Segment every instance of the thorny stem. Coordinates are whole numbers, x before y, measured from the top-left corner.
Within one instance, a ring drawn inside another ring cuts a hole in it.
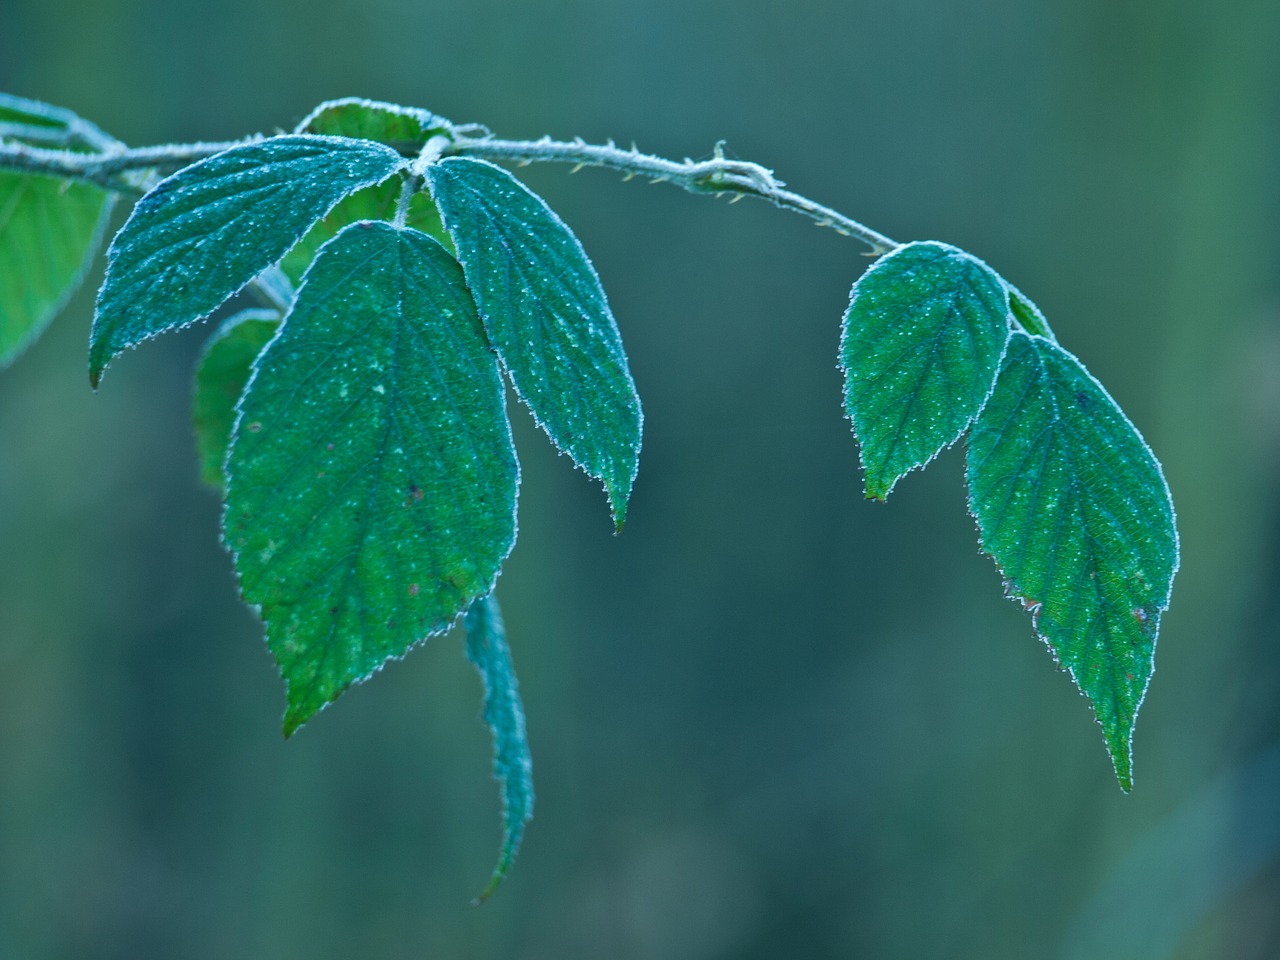
[[[756,196],[809,217],[821,226],[829,226],[841,233],[861,239],[877,254],[887,253],[899,245],[882,234],[825,206],[786,189],[770,170],[756,163],[724,158],[722,144],[717,144],[714,159],[700,161],[686,160],[679,162],[639,152],[635,147],[625,151],[612,142],[605,145],[590,145],[579,139],[571,142],[557,141],[546,138],[536,141],[513,141],[487,137],[473,138],[458,135],[444,153],[514,161],[524,164],[546,161],[574,163],[576,169],[586,166],[600,166],[625,172],[628,179],[639,174],[655,182],[670,182],[691,192]]]
[[[100,152],[86,153],[32,146],[17,142],[0,142],[0,168],[53,175],[89,182],[113,191],[138,195],[145,192],[137,177],[128,175],[141,171],[165,172],[175,170],[231,148],[261,140],[261,135],[241,140],[217,143],[200,143],[127,149],[113,141]]]
[[[434,156],[461,155],[521,163],[559,162],[616,169],[630,177],[643,176],[654,182],[669,182],[693,193],[758,197],[864,242],[878,255],[897,249],[898,244],[884,235],[832,209],[785,188],[769,169],[751,162],[726,158],[719,143],[712,159],[675,161],[618,147],[612,142],[598,146],[581,141],[556,141],[546,138],[535,141],[504,140],[487,136],[471,137],[455,127],[448,139],[436,137],[428,145]],[[243,140],[128,149],[108,139],[98,144],[99,153],[80,153],[13,142],[0,142],[0,167],[87,181],[115,191],[137,195],[144,192],[137,171],[169,172],[234,147],[262,140],[257,135]],[[414,173],[423,161],[422,157],[414,165]]]

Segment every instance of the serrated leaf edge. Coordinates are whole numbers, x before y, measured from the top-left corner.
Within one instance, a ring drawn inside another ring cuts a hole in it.
[[[239,294],[267,269],[276,264],[300,241],[313,226],[329,214],[338,203],[357,190],[382,183],[404,170],[409,161],[402,159],[402,164],[378,180],[358,184],[339,196],[300,232],[277,260],[269,264],[208,311],[185,322],[148,333],[108,356],[96,370],[90,365],[90,385],[96,390],[107,368],[120,356],[163,334],[180,331],[207,319],[224,304]],[[283,137],[334,143],[368,143],[394,153],[390,148],[377,142],[348,137],[306,134],[287,134],[233,147],[182,168],[159,182],[137,201],[125,222],[116,233],[116,239],[129,227],[137,215],[140,204],[171,179],[236,150],[249,146],[255,147]],[[95,302],[95,313],[90,335],[90,354],[92,358],[98,317],[98,310],[114,260],[114,239],[107,253],[107,268]]]
[[[1181,547],[1173,498],[1162,466],[1144,437],[1121,407],[1101,383],[1076,356],[1052,339],[1036,334],[1024,333],[1030,340],[1046,342],[1071,359],[1078,368],[1109,401],[1124,423],[1138,440],[1143,451],[1155,466],[1169,508],[1173,533],[1173,563],[1164,595],[1158,606],[1157,615],[1162,620],[1171,603],[1173,583],[1181,565]],[[983,541],[981,523],[973,507],[973,501],[969,486],[969,473],[966,465],[965,477],[966,509],[974,523],[978,536],[979,552],[992,560],[1001,576],[1004,597],[1021,605],[1030,615],[1035,636],[1046,646],[1055,664],[1069,675],[1078,693],[1087,703],[1097,725],[1101,730],[1102,724],[1093,701],[1083,689],[1072,668],[1061,661],[1050,638],[1039,629],[1040,607],[1029,598],[1020,594],[1000,563]],[[1121,775],[1119,759],[1113,755],[1103,729],[1104,743],[1123,792],[1130,793],[1133,783],[1133,740],[1137,718],[1156,672],[1155,661],[1159,638],[1158,626],[1152,637],[1152,666],[1129,720],[1125,762],[1128,777]]]
[[[997,271],[980,258],[954,245],[940,241],[914,241],[903,244],[876,260],[857,278],[850,291],[849,302],[842,317],[837,366],[842,378],[842,411],[858,443],[859,468],[862,474],[866,499],[884,502],[903,478],[916,471],[924,469],[945,451],[949,450],[962,440],[982,412],[994,391],[1000,368],[1007,353],[1015,322],[1011,307],[1006,305],[1007,335],[996,363],[996,371],[981,402],[974,413],[958,430],[955,436],[936,450],[926,459],[913,465],[893,479],[879,495],[869,493],[867,482],[867,468],[862,443],[849,408],[848,395],[848,371],[843,361],[845,339],[848,331],[848,318],[857,294],[859,284],[892,257],[908,248],[926,245],[939,247],[976,263],[991,273],[1006,291],[1006,304],[1008,297],[1008,285]]]
[[[514,459],[515,471],[512,505],[512,531],[510,542],[497,562],[497,570],[485,589],[475,597],[446,624],[423,635],[406,646],[402,653],[388,655],[367,674],[349,682],[305,718],[290,723],[289,692],[291,685],[274,653],[268,650],[285,687],[286,707],[283,726],[285,739],[289,739],[318,715],[327,709],[353,687],[366,683],[391,663],[401,661],[432,638],[446,634],[460,625],[471,604],[493,592],[501,575],[503,566],[513,550],[519,535],[518,512],[519,496],[522,479],[522,469],[518,456]],[[250,376],[235,406],[235,419],[223,466],[229,492],[231,480],[228,468],[243,416],[242,401],[250,393],[258,377],[259,363],[283,332],[292,313],[292,303],[272,338],[265,344],[252,365]],[[230,498],[224,494],[218,537],[232,559],[232,569],[241,601],[263,625],[265,635],[270,628],[262,614],[262,606],[246,599],[241,589],[238,563],[240,552],[233,547],[226,533]],[[312,268],[326,248],[346,232],[366,224],[381,224],[403,232],[417,233],[444,249],[434,237],[410,227],[401,227],[382,221],[363,220],[347,225],[320,247],[297,287],[295,301],[308,280]],[[507,433],[515,449],[505,397],[503,403]]]
[[[621,369],[634,398],[637,417],[637,442],[631,462],[625,490],[619,499],[603,476],[594,474],[561,444],[520,389],[510,369],[504,352],[488,332],[487,316],[481,308],[467,273],[466,265],[462,264],[467,283],[486,331],[486,337],[497,355],[506,380],[541,432],[548,438],[559,455],[568,456],[574,467],[602,485],[608,498],[616,533],[620,533],[625,523],[630,498],[639,469],[639,461],[643,443],[644,411],[624,349],[624,358],[627,362]],[[600,290],[607,318],[617,332],[620,346],[621,333],[595,267],[577,235],[550,205],[539,195],[504,168],[483,159],[468,157],[464,159],[499,170],[541,204],[551,219],[566,231]],[[432,200],[437,204],[445,230],[453,237],[442,207],[435,199],[431,173],[434,163],[426,169],[426,180],[432,191]]]

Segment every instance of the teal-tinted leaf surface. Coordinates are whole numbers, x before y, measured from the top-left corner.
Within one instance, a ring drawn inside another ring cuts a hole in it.
[[[426,177],[454,243],[487,330],[517,390],[553,442],[606,488],[617,525],[621,526],[638,465],[642,423],[641,409],[618,330],[594,269],[574,234],[546,204],[507,172],[485,161],[453,157],[427,167]]]
[[[90,349],[90,377],[95,386],[108,362],[123,350],[168,329],[184,326],[204,317],[275,262],[344,196],[362,187],[385,180],[406,162],[391,148],[367,141],[315,136],[283,136],[227,150],[169,176],[141,199],[110,247],[107,276],[99,296]]]
[[[39,335],[69,296],[77,289],[101,241],[112,204],[112,196],[97,187],[41,175],[0,171],[0,367],[9,363]]]
[[[493,735],[494,777],[500,784],[502,799],[503,837],[498,862],[485,889],[478,898],[483,901],[495,891],[505,876],[519,849],[526,824],[532,818],[534,801],[531,755],[527,738],[524,713],[502,618],[495,596],[491,593],[473,604],[464,619],[467,655],[480,674],[484,685],[484,720]]]
[[[386,144],[407,157],[416,157],[430,137],[447,131],[452,126],[448,121],[425,110],[358,98],[344,98],[321,104],[297,126],[296,133],[366,139]]]
[[[1074,357],[1048,339],[1014,333],[992,395],[969,435],[968,474],[971,509],[978,522],[983,545],[1006,577],[1006,591],[1031,611],[1037,632],[1092,703],[1123,790],[1132,787],[1131,740],[1135,719],[1151,677],[1158,629],[1178,563],[1178,542],[1172,503],[1160,466],[1140,435],[1103,388]]]
[[[990,393],[1010,332],[1008,298],[1002,280],[983,262],[952,246],[934,242],[908,243],[881,258],[855,283],[842,328],[840,357],[845,376],[845,406],[859,440],[867,497],[883,500],[903,475],[926,464],[944,448],[955,442],[976,416]]]
[[[345,229],[322,250],[306,276],[282,328],[256,361],[254,375],[243,397],[227,466],[228,496],[223,535],[234,554],[243,596],[262,613],[270,646],[288,686],[287,735],[348,687],[431,634],[447,629],[472,601],[488,593],[514,541],[518,473],[497,360],[488,345],[458,264],[437,242],[416,231],[363,221]]]
[[[253,363],[280,326],[281,317],[277,311],[266,309],[243,310],[227,320],[207,342],[195,373],[192,411],[201,481],[220,492],[225,492],[224,466],[236,415],[236,405],[251,375]]]

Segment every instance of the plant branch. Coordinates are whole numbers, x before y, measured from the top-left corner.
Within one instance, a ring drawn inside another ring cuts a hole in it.
[[[127,175],[139,171],[163,171],[174,170],[222,152],[233,147],[262,140],[260,135],[241,140],[217,143],[200,143],[128,149],[114,143],[98,153],[84,153],[33,146],[18,142],[0,143],[0,168],[65,177],[89,182],[117,192],[139,194],[146,191],[135,178]]]
[[[714,159],[700,161],[686,160],[679,162],[639,152],[635,147],[625,151],[612,142],[605,145],[588,144],[580,139],[569,142],[545,138],[535,141],[516,141],[485,137],[456,136],[443,153],[513,161],[523,164],[535,162],[563,162],[575,164],[575,170],[585,166],[597,166],[618,170],[632,176],[644,176],[655,182],[670,182],[691,192],[755,196],[808,217],[821,226],[826,226],[863,241],[878,255],[897,249],[898,244],[882,234],[832,209],[786,189],[770,170],[756,163],[725,158],[721,144],[717,144]]]
[[[864,241],[875,254],[888,253],[899,244],[861,223],[790,190],[768,169],[756,163],[726,158],[719,144],[712,159],[675,161],[618,147],[613,142],[603,145],[550,140],[523,141],[467,136],[457,127],[450,142],[432,146],[442,155],[463,155],[521,163],[558,162],[615,169],[631,177],[639,175],[656,182],[669,182],[693,193],[759,197],[783,209],[795,211],[819,224]],[[87,181],[114,191],[137,195],[145,192],[144,183],[135,175],[138,171],[163,172],[175,170],[236,146],[264,139],[257,136],[235,141],[185,144],[128,149],[111,141],[98,153],[82,153],[12,142],[0,143],[0,169],[13,169]]]

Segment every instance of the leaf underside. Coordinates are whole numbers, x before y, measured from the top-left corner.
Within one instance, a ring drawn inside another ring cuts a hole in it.
[[[618,330],[594,269],[576,237],[545,203],[506,171],[485,161],[453,156],[428,167],[425,175],[455,247],[488,333],[519,394],[553,442],[591,476],[604,482],[617,526],[621,526],[638,465],[642,423],[641,409]]]
[[[95,186],[36,174],[0,171],[0,367],[12,361],[37,337],[79,285],[99,245],[114,201],[111,195]]]
[[[240,312],[223,323],[207,342],[195,373],[192,411],[201,481],[216,490],[225,492],[224,466],[236,415],[236,405],[251,375],[253,362],[278,329],[281,321],[280,313],[267,309],[248,309]]]
[[[486,900],[499,886],[518,852],[526,825],[532,817],[534,801],[532,762],[526,731],[524,713],[501,613],[493,593],[475,602],[464,617],[467,656],[481,676],[484,688],[483,719],[493,735],[494,777],[501,784],[503,835],[498,861],[486,887],[477,899]]]
[[[345,227],[362,220],[376,220],[393,221],[402,185],[397,178],[361,189],[344,198],[299,241],[284,257],[280,266],[285,274],[295,285],[299,283],[319,249]],[[434,203],[425,192],[416,192],[410,201],[406,225],[434,237],[449,248],[452,244],[443,229],[439,213]]]
[[[227,469],[229,487],[223,534],[234,554],[244,598],[262,612],[270,648],[287,684],[286,736],[347,688],[431,634],[443,631],[476,599],[488,593],[514,540],[518,473],[499,370],[456,261],[435,241],[419,232],[363,221],[345,229],[322,249],[308,273],[281,330],[256,361],[254,375],[242,399]]]
[[[845,406],[859,440],[868,498],[884,499],[902,476],[926,463],[961,436],[989,396],[1010,332],[1008,296],[1002,280],[981,261],[949,245],[933,242],[906,244],[881,258],[855,283],[842,328],[840,359],[845,375]]]
[[[1178,541],[1172,504],[1161,469],[1145,442],[1104,389],[1073,356],[1048,339],[1017,332],[1012,337],[993,392],[969,435],[968,476],[970,507],[977,520],[983,545],[1005,575],[1007,592],[1032,612],[1037,632],[1092,704],[1122,789],[1132,789],[1132,731],[1154,667],[1153,660],[1160,618],[1169,603],[1172,580],[1178,564]]]
[[[91,337],[90,376],[95,386],[108,362],[120,352],[166,330],[181,327],[206,316],[280,258],[343,197],[357,189],[384,180],[405,163],[393,149],[370,141],[314,136],[282,136],[234,148],[187,167],[164,180],[139,201],[128,221],[110,245],[107,275],[100,294]]]
[[[385,144],[407,157],[416,157],[430,137],[447,131],[451,126],[450,122],[423,109],[358,98],[345,98],[322,103],[297,126],[296,133],[344,137],[369,140]]]

